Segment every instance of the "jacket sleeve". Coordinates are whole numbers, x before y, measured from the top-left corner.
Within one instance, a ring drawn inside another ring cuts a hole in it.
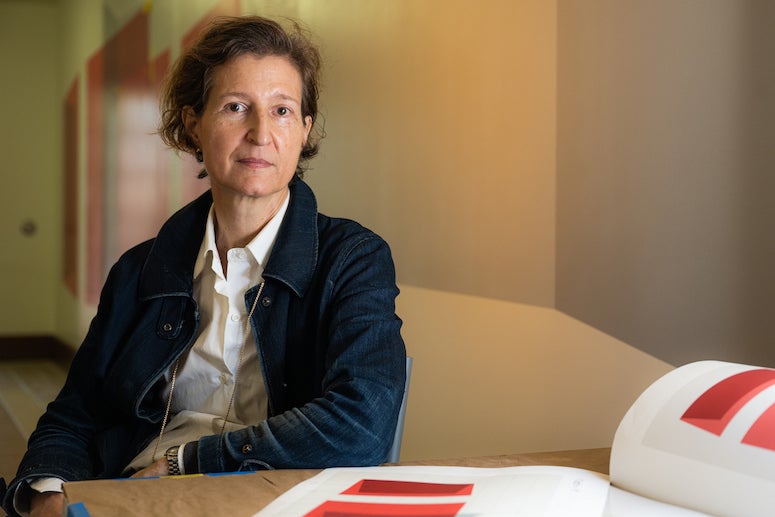
[[[102,292],[97,313],[91,323],[85,339],[75,355],[63,387],[55,399],[49,404],[28,441],[28,448],[20,463],[16,477],[9,485],[3,501],[3,508],[11,515],[16,515],[13,505],[13,495],[21,483],[44,477],[53,477],[68,481],[95,478],[103,470],[95,454],[95,432],[98,426],[96,416],[101,410],[99,396],[101,383],[108,365],[116,339],[125,331],[129,324],[125,318],[118,318],[123,297],[128,296],[127,286],[135,285],[133,278],[135,268],[129,267],[129,261],[123,261],[112,268]]]
[[[303,330],[306,341],[301,354],[308,354],[320,373],[317,396],[301,401],[256,425],[225,434],[208,436],[185,446],[188,455],[195,449],[199,472],[211,472],[287,468],[323,468],[335,466],[362,466],[383,463],[391,446],[404,390],[406,351],[400,334],[401,322],[395,312],[396,285],[394,265],[387,243],[375,234],[365,231],[347,238],[331,253],[323,251],[324,258],[319,260],[312,286],[305,296],[303,318],[311,319],[316,327]],[[281,366],[273,369],[265,364],[264,370],[269,376],[267,383],[270,390],[294,390],[293,382],[283,375]],[[271,322],[281,320],[278,312],[264,314],[267,328],[276,328]],[[269,332],[257,337],[265,348],[271,348],[274,338]],[[269,307],[270,311],[286,311],[284,303],[272,303]],[[291,361],[294,351],[284,350],[285,357],[279,360]],[[295,314],[291,310],[288,325],[294,325]],[[276,347],[295,346],[291,343],[276,343]],[[265,354],[261,361],[271,362],[272,358]],[[274,302],[282,302],[278,295]]]

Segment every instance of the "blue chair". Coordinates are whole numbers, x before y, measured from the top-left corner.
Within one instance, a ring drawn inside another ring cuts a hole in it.
[[[406,356],[406,377],[402,402],[400,408],[398,420],[392,445],[387,457],[386,462],[390,463],[394,463],[399,461],[403,432],[408,393],[413,360],[412,357]]]

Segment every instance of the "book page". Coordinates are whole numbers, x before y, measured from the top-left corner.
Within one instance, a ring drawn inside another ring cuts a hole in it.
[[[494,468],[403,466],[387,467],[343,468],[328,469],[291,489],[257,514],[256,517],[289,516],[322,517],[326,515],[353,516],[447,516],[504,515],[530,517],[601,517],[609,486],[606,475],[575,468],[534,466]]]
[[[612,447],[610,470],[611,483],[617,487],[650,498],[719,516],[750,517],[771,516],[775,507],[775,370],[745,365],[715,361],[701,361],[678,368],[656,381],[637,400],[626,414],[617,430]]]
[[[644,497],[625,491],[611,485],[602,517],[712,517],[711,515],[677,506],[672,505]]]

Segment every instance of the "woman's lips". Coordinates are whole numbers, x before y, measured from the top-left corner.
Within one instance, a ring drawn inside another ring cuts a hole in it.
[[[244,158],[239,160],[239,164],[240,163],[249,167],[254,168],[264,168],[269,167],[272,165],[269,161],[259,158]]]

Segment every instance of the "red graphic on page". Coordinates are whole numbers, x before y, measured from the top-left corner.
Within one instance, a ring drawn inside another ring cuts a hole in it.
[[[685,422],[714,434],[720,436],[734,416],[754,397],[767,388],[775,384],[775,370],[763,369],[755,369],[733,375],[717,383],[702,394],[686,411],[680,419]],[[775,451],[775,404],[767,409],[756,421],[747,432],[741,442]]]
[[[366,480],[362,480],[346,490],[341,494],[356,495],[401,496],[420,496],[424,497],[441,496],[471,495],[473,488],[473,484],[468,483],[464,484],[449,484],[387,480]]]
[[[408,504],[374,503],[335,501],[326,501],[304,517],[454,517],[465,503],[431,504]]]
[[[466,502],[444,503],[435,503],[419,504],[415,502],[395,503],[370,502],[365,498],[363,501],[326,501],[304,516],[306,517],[455,517]],[[342,492],[341,495],[358,496],[382,496],[416,498],[421,497],[427,498],[457,496],[470,496],[473,491],[473,483],[453,484],[418,482],[389,480],[374,480],[366,479],[358,482]]]

